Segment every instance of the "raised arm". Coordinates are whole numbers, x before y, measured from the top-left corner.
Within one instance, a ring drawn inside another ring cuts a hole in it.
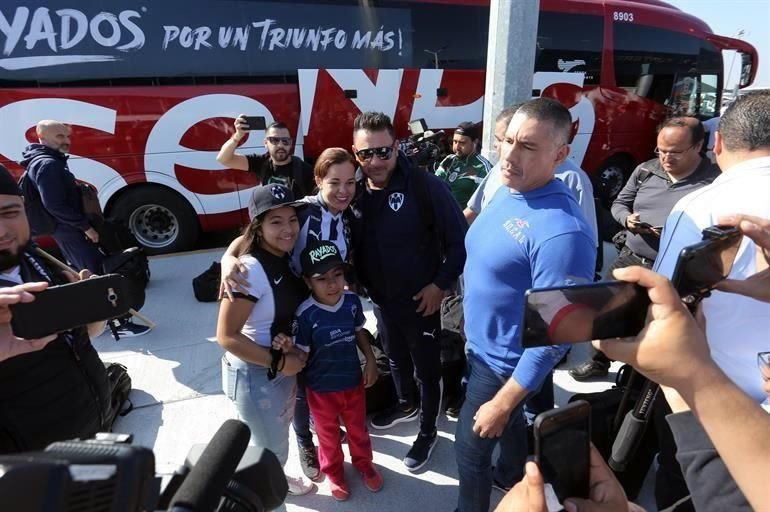
[[[222,146],[216,158],[219,163],[229,168],[248,171],[249,165],[247,157],[242,155],[236,154],[235,151],[241,141],[247,133],[247,124],[242,113],[234,122],[235,132]]]

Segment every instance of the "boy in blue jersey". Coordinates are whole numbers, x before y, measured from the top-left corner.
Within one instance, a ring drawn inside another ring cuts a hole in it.
[[[383,486],[382,476],[372,464],[373,457],[371,443],[366,425],[365,388],[374,384],[378,376],[375,358],[363,329],[365,321],[360,300],[356,294],[345,291],[344,264],[336,244],[328,241],[311,241],[301,253],[301,264],[305,280],[313,294],[298,308],[293,328],[294,345],[310,353],[305,368],[306,395],[314,421],[319,443],[320,470],[329,477],[332,496],[339,501],[348,500],[351,491],[344,477],[343,456],[339,432],[339,418],[344,423],[353,465],[361,475],[365,486],[372,492],[378,492]],[[357,347],[362,351],[366,358],[363,377]]]

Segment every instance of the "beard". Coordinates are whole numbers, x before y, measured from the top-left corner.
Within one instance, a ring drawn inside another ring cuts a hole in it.
[[[19,265],[21,259],[21,255],[23,251],[23,247],[19,247],[14,251],[8,249],[4,250],[0,250],[0,272],[5,272]]]
[[[289,155],[288,151],[282,150],[275,150],[271,155],[274,160],[278,162],[284,162],[289,159],[290,155]]]

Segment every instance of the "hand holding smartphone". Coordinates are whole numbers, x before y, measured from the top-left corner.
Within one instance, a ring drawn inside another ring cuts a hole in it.
[[[557,344],[583,342],[597,339],[636,336],[644,325],[650,300],[646,290],[636,284],[618,281],[609,281],[573,286],[536,289],[528,290],[525,295],[526,301],[521,343],[524,348]]]
[[[692,307],[709,294],[716,284],[727,277],[731,271],[732,267],[743,237],[742,233],[736,227],[720,226],[711,226],[703,230],[701,242],[683,248],[679,255],[671,281],[684,302]]]
[[[591,408],[589,402],[578,400],[565,406],[542,413],[537,416],[534,423],[535,459],[546,483],[550,483],[560,503],[569,498],[588,498],[590,490],[590,418]]]
[[[635,284],[617,281],[606,281],[590,284],[534,289],[528,290],[525,295],[525,307],[521,343],[523,348],[604,339],[636,336],[644,326],[650,301],[647,290]],[[743,236],[735,227],[712,226],[703,230],[703,241],[684,248],[680,254],[671,280],[683,301],[691,307],[695,305],[712,290],[717,283],[729,275]]]
[[[25,339],[37,339],[91,323],[124,316],[130,309],[126,278],[118,274],[108,274],[58,286],[53,286],[35,293],[35,301],[10,305],[12,330],[15,336]]]
[[[260,116],[241,116],[245,121],[246,125],[245,129],[249,131],[266,130],[266,122],[264,117]]]

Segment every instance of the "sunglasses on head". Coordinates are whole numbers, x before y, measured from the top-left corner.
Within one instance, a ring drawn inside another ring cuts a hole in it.
[[[362,149],[357,151],[356,154],[359,160],[366,161],[371,160],[373,156],[377,156],[378,159],[382,160],[386,160],[390,159],[393,153],[394,148],[391,146],[387,147],[383,147]]]
[[[286,146],[290,146],[293,140],[289,137],[278,137],[270,136],[265,139],[270,143],[274,145],[278,145],[280,144]]]

